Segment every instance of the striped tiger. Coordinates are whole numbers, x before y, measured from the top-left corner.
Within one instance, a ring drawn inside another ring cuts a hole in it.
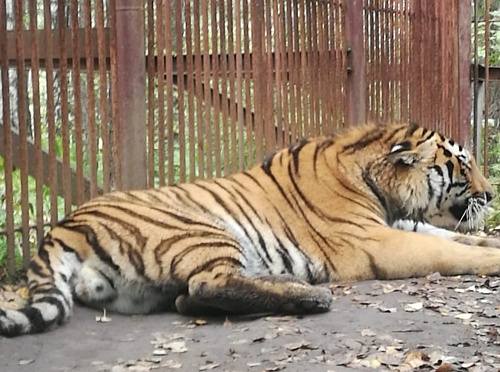
[[[467,150],[436,132],[411,124],[367,125],[337,132],[334,136],[306,140],[276,153],[252,169],[226,177],[139,191],[115,192],[94,199],[82,205],[61,221],[45,236],[31,262],[27,274],[30,297],[29,305],[18,310],[0,309],[0,335],[7,336],[43,332],[64,323],[71,316],[74,300],[92,307],[128,314],[143,314],[161,311],[176,311],[182,314],[226,314],[273,313],[288,314],[325,312],[331,307],[333,299],[328,282],[419,277],[438,271],[443,275],[500,273],[500,240],[465,235],[450,230],[467,230],[482,218],[495,193]]]

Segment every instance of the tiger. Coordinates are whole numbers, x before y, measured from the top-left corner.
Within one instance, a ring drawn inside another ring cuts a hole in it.
[[[363,124],[337,131],[333,135],[307,139],[275,153],[249,170],[222,177],[141,190],[115,191],[84,203],[55,225],[40,242],[38,251],[31,259],[27,273],[30,301],[19,309],[0,309],[0,335],[7,337],[48,331],[66,322],[71,316],[75,301],[94,308],[127,314],[143,314],[172,311],[185,315],[310,314],[328,312],[334,302],[330,283],[421,277],[437,271],[447,276],[463,274],[496,275],[500,273],[499,239],[466,235],[462,233],[483,219],[494,196],[494,190],[478,167],[474,158],[465,148],[435,131],[410,123]]]

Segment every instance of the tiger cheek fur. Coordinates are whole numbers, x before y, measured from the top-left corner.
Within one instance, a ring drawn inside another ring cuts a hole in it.
[[[10,336],[47,331],[65,322],[73,311],[73,298],[89,306],[130,314],[172,310],[185,314],[312,313],[328,311],[334,299],[327,283],[338,280],[349,281],[372,279],[410,278],[439,270],[443,275],[500,273],[500,258],[499,241],[464,235],[445,229],[462,223],[450,208],[468,206],[467,224],[473,223],[493,196],[492,189],[467,151],[442,135],[411,124],[364,125],[342,131],[333,136],[306,140],[276,153],[254,168],[228,177],[139,191],[116,192],[88,201],[64,219],[43,239],[27,273],[31,299],[27,306],[18,310],[0,309],[0,335]]]

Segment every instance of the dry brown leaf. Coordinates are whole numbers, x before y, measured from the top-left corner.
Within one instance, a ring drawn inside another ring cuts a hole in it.
[[[437,368],[435,372],[452,372],[454,370],[452,366],[452,365],[445,363],[442,364]]]

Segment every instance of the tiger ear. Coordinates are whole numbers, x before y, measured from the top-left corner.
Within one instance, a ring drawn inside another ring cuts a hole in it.
[[[387,158],[391,163],[396,164],[400,164],[409,167],[418,162],[421,157],[417,150],[413,148],[411,142],[407,141],[397,143],[392,146],[389,153],[387,154]]]

